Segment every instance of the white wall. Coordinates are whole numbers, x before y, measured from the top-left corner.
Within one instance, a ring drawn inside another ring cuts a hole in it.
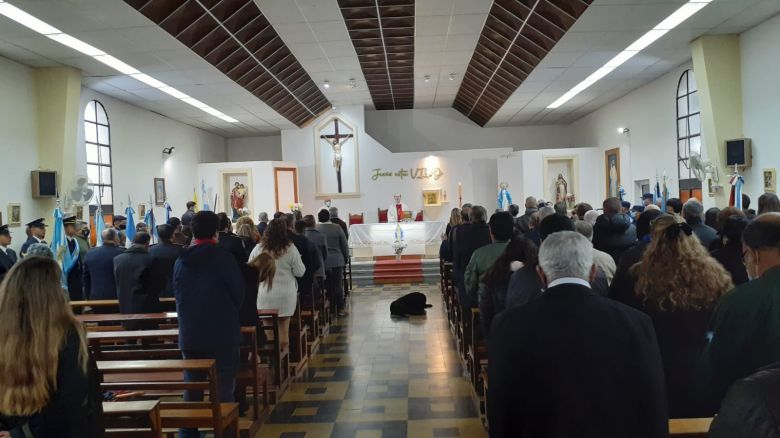
[[[586,172],[599,174],[598,198],[604,199],[605,191],[604,177],[605,170],[603,151],[617,147],[621,149],[621,183],[627,191],[627,199],[637,202],[642,195],[634,190],[634,181],[650,180],[651,185],[655,183],[656,174],[660,178],[665,170],[669,178],[668,185],[671,195],[676,197],[679,193],[676,146],[676,103],[675,99],[678,80],[683,72],[693,66],[689,62],[654,81],[641,87],[579,120],[572,125],[576,131],[580,146],[596,147],[602,149],[600,161]],[[630,128],[630,133],[626,135],[616,132],[619,127]]]
[[[124,211],[129,195],[137,214],[139,203],[148,203],[153,193],[153,177],[165,178],[167,197],[173,209],[172,215],[179,216],[186,210],[185,203],[193,198],[193,189],[197,189],[198,198],[202,203],[200,184],[196,170],[199,163],[226,160],[224,138],[101,94],[87,88],[82,88],[81,101],[82,109],[90,100],[98,100],[105,108],[109,119],[113,166],[114,202],[115,212]],[[86,174],[85,149],[80,146],[76,150],[77,174]],[[83,111],[79,120],[79,138],[78,145],[84,145]],[[155,217],[164,218],[165,213],[162,207],[155,207]],[[175,147],[174,153],[169,156],[162,155],[162,148]],[[64,181],[66,187],[71,182]]]
[[[339,106],[338,114],[357,127],[359,158],[360,190],[362,194],[359,198],[333,199],[333,206],[340,208],[340,215],[346,219],[349,213],[364,213],[366,222],[377,222],[377,208],[385,209],[393,202],[392,195],[399,192],[411,209],[418,210],[422,209],[422,190],[426,188],[441,188],[447,192],[448,203],[440,207],[427,207],[424,211],[426,220],[444,220],[448,218],[450,209],[458,205],[458,181],[463,184],[463,202],[482,204],[490,211],[496,206],[498,175],[498,158],[512,153],[511,148],[503,148],[460,150],[447,151],[443,153],[417,152],[393,153],[365,132],[363,106]],[[299,189],[305,212],[316,212],[323,201],[315,198],[314,129],[325,118],[334,114],[329,113],[302,129],[282,130],[282,152],[285,160],[297,163],[299,170]],[[445,173],[438,181],[391,177],[372,180],[373,169],[394,170],[419,167],[431,168],[438,167]]]
[[[248,162],[227,162],[198,164],[197,169],[198,180],[203,180],[208,190],[214,193],[219,193],[218,205],[214,211],[219,212],[227,212],[230,216],[230,211],[226,210],[228,191],[220,192],[220,172],[240,172],[249,171],[252,180],[249,190],[250,203],[246,207],[250,209],[251,217],[256,220],[259,212],[267,212],[270,216],[276,211],[275,196],[274,167],[296,167],[296,163],[267,161],[250,161]]]
[[[50,212],[41,207],[39,202],[31,198],[31,182],[30,171],[38,168],[37,121],[35,88],[32,69],[4,58],[0,56],[0,157],[3,164],[0,173],[0,208],[3,218],[3,225],[9,222],[7,203],[21,203],[22,226],[9,228],[13,239],[11,246],[17,252],[26,239],[24,224],[36,218],[50,216]]]
[[[577,165],[578,181],[574,181],[571,176],[567,180],[569,192],[574,194],[577,202],[588,202],[596,208],[601,207],[601,202],[604,198],[605,186],[603,174],[595,169],[604,168],[602,148],[568,148],[567,149],[533,150],[519,152],[522,156],[523,171],[522,175],[523,179],[522,192],[517,192],[519,196],[512,201],[519,205],[523,205],[525,197],[532,196],[551,202],[556,202],[549,194],[549,187],[557,177],[557,173],[550,169],[546,180],[544,176],[544,157],[576,157]]]
[[[780,81],[777,76],[780,69],[780,57],[778,57],[778,46],[780,42],[780,14],[741,35],[743,119],[743,127],[745,136],[753,140],[753,167],[745,172],[745,191],[753,200],[752,208],[757,207],[757,199],[763,191],[762,168],[780,168],[780,92]]]
[[[564,125],[550,126],[498,127],[480,127],[453,108],[437,108],[388,111],[365,111],[365,131],[392,152],[416,152],[460,150],[484,148],[511,148],[515,150],[571,147],[577,145],[577,139],[572,128]]]
[[[242,161],[277,161],[282,160],[281,135],[273,136],[251,137],[243,138],[235,138],[227,139],[226,143],[227,155],[227,161],[233,162]]]

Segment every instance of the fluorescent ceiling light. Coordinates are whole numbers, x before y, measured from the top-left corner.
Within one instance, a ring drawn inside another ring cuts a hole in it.
[[[204,110],[209,106],[198,100],[191,97],[187,97],[185,98],[181,98],[180,100],[193,106],[200,109]]]
[[[679,8],[651,30],[647,32],[633,43],[584,80],[568,91],[562,96],[547,107],[549,109],[554,109],[558,108],[608,74],[660,38],[670,30],[674,28],[680,24],[710,3],[712,0],[691,0]]]
[[[138,70],[116,58],[110,55],[100,55],[93,58],[104,64],[109,66],[122,73],[127,75],[131,75],[140,73]]]
[[[130,75],[132,78],[137,80],[150,86],[156,88],[160,88],[168,86],[164,83],[146,74],[142,73],[138,73]]]
[[[59,33],[57,34],[50,34],[46,36],[66,46],[84,54],[93,57],[106,54],[102,51],[70,35],[63,33]]]
[[[238,123],[238,120],[223,114],[219,115],[217,117],[225,121],[232,123]]]
[[[0,2],[0,15],[6,16],[10,19],[15,21],[22,25],[27,27],[36,32],[45,35],[61,33],[61,31],[14,6],[8,3]]]
[[[710,2],[698,1],[689,1],[652,29],[657,30],[669,30],[673,29],[696,13],[707,5]]]
[[[99,49],[57,29],[3,0],[0,0],[0,14],[9,18],[47,37],[88,56],[118,71],[184,102],[230,123],[238,123],[236,119],[232,118],[196,99],[146,74],[142,73],[138,70],[113,56],[107,54]]]
[[[180,99],[188,98],[189,96],[186,94],[172,87],[168,86],[164,86],[157,89],[175,98]]]

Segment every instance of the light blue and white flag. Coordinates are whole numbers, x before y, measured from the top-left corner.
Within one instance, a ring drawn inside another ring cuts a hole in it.
[[[134,237],[136,232],[135,228],[134,217],[135,212],[131,205],[130,199],[128,197],[128,206],[125,211],[125,215],[127,219],[127,224],[125,232],[126,238],[126,247],[129,248],[132,246],[132,241]]]
[[[102,234],[105,229],[105,222],[103,216],[102,206],[99,203],[95,212],[95,218],[96,240],[96,246],[99,247],[103,245]]]
[[[75,248],[71,252],[68,247],[68,242],[64,231],[63,216],[62,210],[57,206],[54,211],[54,235],[50,247],[55,256],[56,260],[60,266],[62,275],[61,278],[61,284],[64,290],[68,290],[67,279],[68,273],[71,271],[77,262],[80,249],[77,241],[74,238]]]
[[[158,236],[155,219],[152,206],[148,209],[143,220],[146,225],[149,232],[155,239],[159,237]]]

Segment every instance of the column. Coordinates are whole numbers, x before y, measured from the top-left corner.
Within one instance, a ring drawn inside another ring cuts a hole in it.
[[[742,100],[740,43],[738,35],[716,35],[701,37],[691,43],[695,78],[697,83],[701,110],[702,138],[705,158],[712,161],[719,169],[720,182],[725,188],[714,199],[714,205],[721,208],[728,205],[729,188],[727,177],[733,170],[725,167],[726,155],[725,141],[730,139],[743,137],[743,121]],[[713,199],[705,196],[705,206],[712,203],[707,201]],[[705,185],[704,192],[708,191]]]

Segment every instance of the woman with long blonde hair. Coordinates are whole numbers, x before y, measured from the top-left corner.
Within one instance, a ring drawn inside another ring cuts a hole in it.
[[[69,437],[90,437],[103,435],[101,397],[97,372],[90,360],[82,326],[75,318],[60,285],[61,271],[54,259],[42,257],[27,257],[13,267],[0,286],[0,432],[0,436]]]
[[[733,288],[731,276],[707,251],[701,244],[690,226],[678,215],[662,215],[651,223],[651,240],[640,262],[631,268],[634,286],[617,292],[614,298],[645,312],[653,321],[664,365],[670,418],[698,417],[713,414],[702,411],[694,385],[696,364],[701,350],[706,345],[706,332],[711,313],[718,299]]]

